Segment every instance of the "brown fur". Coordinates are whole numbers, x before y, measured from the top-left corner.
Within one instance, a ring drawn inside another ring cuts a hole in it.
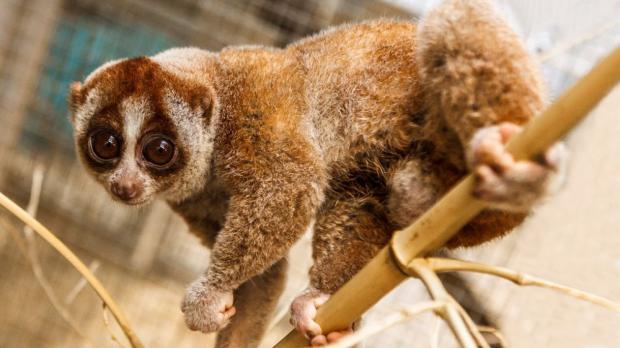
[[[412,22],[381,20],[334,28],[281,49],[258,47],[228,48],[217,54],[194,50],[173,50],[154,57],[125,60],[99,69],[81,85],[73,85],[70,99],[76,125],[76,141],[80,156],[104,186],[108,177],[98,171],[111,171],[115,168],[99,169],[90,162],[84,148],[89,130],[101,123],[119,130],[124,126],[117,106],[128,96],[146,96],[151,107],[140,134],[153,129],[171,135],[181,151],[181,160],[165,175],[149,172],[151,190],[164,199],[213,250],[204,285],[218,294],[235,290],[241,313],[256,307],[253,318],[267,318],[273,302],[243,290],[285,256],[289,248],[315,218],[314,257],[311,279],[313,287],[329,294],[342,285],[388,241],[393,231],[412,222],[469,170],[465,154],[475,130],[504,121],[523,124],[542,108],[542,95],[537,73],[516,36],[499,20],[494,17],[483,1],[452,0],[428,17],[418,30]],[[452,247],[476,245],[500,236],[522,221],[526,214],[488,210],[465,227],[448,245]],[[240,343],[229,333],[253,326],[238,314],[220,341],[222,346],[256,345],[256,336]],[[212,143],[201,153],[209,162],[201,167],[193,165],[199,145],[185,134],[203,134],[208,128]],[[172,113],[179,102],[203,117],[184,124]],[[86,113],[89,91],[96,90],[101,95],[94,112]],[[175,92],[177,104],[166,106],[165,91]],[[279,270],[273,278],[274,289],[280,289],[283,275]],[[188,298],[188,306],[203,304],[206,299]],[[192,186],[177,190],[178,182],[193,182]],[[260,325],[248,335],[259,336],[265,324]],[[220,328],[226,323],[203,327],[204,332]],[[193,327],[201,327],[200,318],[189,318]],[[253,302],[245,296],[257,296]]]

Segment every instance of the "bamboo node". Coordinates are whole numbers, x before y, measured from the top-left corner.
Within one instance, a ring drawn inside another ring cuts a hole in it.
[[[392,237],[390,240],[388,247],[390,258],[395,265],[396,265],[398,270],[404,275],[408,277],[412,276],[417,277],[417,273],[411,268],[410,264],[412,261],[405,259],[402,252],[400,252],[399,244],[396,238]],[[393,233],[395,235],[400,232],[397,231]]]

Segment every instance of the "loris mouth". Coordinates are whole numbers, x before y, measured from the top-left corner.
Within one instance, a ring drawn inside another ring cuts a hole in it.
[[[116,201],[122,203],[126,205],[134,206],[138,206],[146,204],[149,200],[148,198],[142,197],[137,197],[130,199],[125,200],[113,194],[111,195],[114,201]]]
[[[149,201],[147,200],[135,200],[137,201],[123,202],[126,204],[132,206],[140,206],[145,204]]]

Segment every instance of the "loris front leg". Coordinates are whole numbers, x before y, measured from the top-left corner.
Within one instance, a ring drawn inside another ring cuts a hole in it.
[[[279,298],[285,286],[286,278],[287,264],[286,259],[282,259],[262,274],[252,278],[244,283],[234,291],[236,314],[230,320],[230,324],[217,334],[216,348],[235,348],[258,347],[263,334],[271,321],[273,312],[276,307]]]
[[[223,305],[218,302],[213,302],[214,307],[219,305],[219,311],[214,318],[215,323],[207,323],[213,327],[224,328],[218,333],[215,348],[258,347],[262,337],[270,321],[274,310],[285,285],[287,264],[286,259],[282,259],[270,267],[263,273],[252,278],[243,283],[229,296],[225,297],[215,292],[209,294],[207,285],[203,283],[205,278],[202,277],[189,288],[182,308],[187,317],[201,317],[201,313],[186,313],[190,311],[204,311],[206,306],[210,306],[209,299],[217,301],[218,297],[225,301]],[[196,305],[190,298],[199,298],[207,303]],[[194,330],[201,330],[201,327],[189,327]],[[197,322],[190,322],[192,325]]]
[[[305,231],[322,199],[324,183],[323,171],[309,147],[299,140],[284,139],[280,142],[266,136],[248,140],[243,138],[243,134],[237,134],[236,138],[228,140],[226,148],[232,153],[221,153],[219,162],[222,178],[231,192],[226,222],[217,237],[212,251],[210,264],[205,274],[188,289],[182,307],[188,328],[205,332],[213,332],[225,327],[235,312],[233,291],[251,278],[261,274],[276,262],[284,257],[291,246]],[[237,144],[243,141],[247,144]]]

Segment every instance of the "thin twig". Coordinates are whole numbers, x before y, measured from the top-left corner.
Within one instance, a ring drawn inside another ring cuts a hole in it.
[[[500,331],[493,327],[485,326],[478,326],[478,329],[481,333],[493,335],[498,341],[499,345],[503,348],[509,348],[509,345],[507,341]]]
[[[23,231],[25,238],[25,242],[13,228],[13,226],[4,225],[18,245],[19,249],[27,260],[36,279],[52,306],[60,316],[74,332],[90,346],[95,346],[90,339],[81,329],[67,308],[63,306],[53,288],[47,279],[41,265],[32,229],[27,226],[24,227]],[[33,216],[36,216],[37,211],[39,204],[44,174],[44,170],[42,166],[37,166],[33,173],[31,189],[29,202],[27,206],[28,213]]]
[[[365,327],[357,332],[343,338],[336,342],[325,347],[332,348],[342,348],[354,345],[394,325],[410,319],[414,315],[426,310],[434,310],[440,317],[444,318],[450,327],[460,327],[457,334],[463,337],[468,336],[477,342],[473,346],[490,347],[481,333],[493,334],[498,340],[501,346],[505,348],[509,347],[507,341],[497,329],[483,326],[477,326],[462,307],[446,291],[436,273],[465,271],[488,274],[509,280],[520,286],[534,286],[546,288],[560,292],[579,299],[599,305],[612,310],[620,312],[620,305],[602,297],[579,290],[538,278],[506,268],[461,260],[434,257],[423,259],[416,259],[409,266],[414,276],[419,277],[424,283],[435,301],[428,303],[423,303],[413,308],[425,308],[419,311],[414,311],[408,315],[401,311],[390,316],[381,321]],[[452,317],[448,316],[450,308],[456,310],[459,315],[455,325],[450,321]],[[459,318],[463,323],[463,327],[458,324]],[[431,346],[435,345],[436,339],[431,341]],[[439,306],[433,309],[432,304]],[[463,341],[457,336],[459,342]],[[468,330],[463,330],[465,326]]]
[[[440,333],[441,325],[441,318],[439,317],[434,318],[436,319],[434,323],[433,329],[430,336],[430,342],[429,347],[432,348],[438,348],[439,346]]]
[[[447,303],[439,301],[431,301],[417,304],[408,308],[404,308],[371,325],[366,325],[354,333],[346,336],[333,343],[324,346],[324,348],[343,348],[350,347],[395,325],[410,320],[415,316],[426,311],[442,311],[447,305]]]
[[[3,219],[0,219],[0,225],[1,229],[7,232],[13,240],[17,246],[21,254],[28,260],[28,251],[27,247],[23,238],[16,228]]]
[[[29,202],[27,206],[26,210],[31,216],[36,217],[38,209],[44,176],[44,169],[42,165],[38,165],[34,168],[31,187]],[[24,233],[30,244],[33,249],[36,247],[32,230],[27,224],[24,228]]]
[[[52,287],[45,277],[43,272],[39,264],[35,263],[31,257],[29,246],[25,243],[23,238],[15,227],[9,224],[5,220],[0,220],[0,225],[2,229],[8,232],[11,237],[16,243],[20,252],[26,258],[37,281],[41,287],[52,306],[71,329],[75,331],[78,336],[91,346],[95,346],[90,339],[79,327],[76,320],[72,317],[67,309],[61,304]]]
[[[431,297],[435,300],[447,303],[443,311],[439,311],[440,316],[444,319],[452,331],[460,345],[465,348],[477,348],[476,338],[469,327],[467,326],[456,305],[456,301],[453,298],[446,290],[441,281],[430,267],[425,259],[415,259],[408,265],[408,269],[424,283]]]
[[[80,278],[73,288],[68,292],[64,300],[65,304],[71,304],[87,284],[85,277],[80,277]],[[101,264],[98,260],[94,260],[89,264],[88,268],[94,275]]]
[[[445,272],[465,271],[488,274],[500,277],[509,280],[518,285],[523,286],[534,286],[541,287],[557,291],[581,300],[596,304],[620,313],[620,304],[612,301],[603,297],[573,288],[555,283],[526,274],[502,267],[494,266],[473,262],[454,259],[438,258],[427,258],[428,263],[433,270],[438,273]]]
[[[485,339],[480,331],[478,326],[477,326],[469,315],[461,305],[454,299],[454,304],[465,322],[470,332],[476,341],[478,347],[490,348],[489,344]]]
[[[132,346],[140,348],[143,346],[139,339],[135,334],[123,313],[99,280],[73,252],[63,243],[48,229],[22,209],[10,199],[0,192],[0,205],[18,218],[24,223],[29,226],[66,259],[89,283],[98,296],[106,303],[112,313]]]
[[[612,29],[619,24],[620,24],[620,20],[615,20],[596,28],[593,30],[585,33],[569,41],[561,42],[550,49],[540,54],[538,58],[540,62],[545,62],[554,58],[574,48],[603,34]]]
[[[102,311],[104,327],[105,327],[112,341],[115,342],[118,347],[122,348],[126,348],[120,341],[114,333],[111,328],[108,317],[107,312],[108,312],[108,308],[104,301],[103,303],[102,301]]]

